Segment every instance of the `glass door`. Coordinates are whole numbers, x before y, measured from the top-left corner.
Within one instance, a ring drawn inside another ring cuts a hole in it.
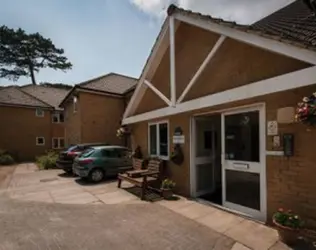
[[[256,108],[250,108],[222,114],[222,170],[223,192],[223,205],[227,207],[248,215],[256,219],[265,220],[265,189],[265,158],[264,154],[265,144],[263,143],[265,139],[264,114],[263,108],[258,107]]]

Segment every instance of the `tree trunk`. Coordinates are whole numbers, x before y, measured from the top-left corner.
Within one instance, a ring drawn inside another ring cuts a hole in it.
[[[29,65],[29,67],[32,83],[34,85],[36,85],[36,81],[34,72],[33,67],[33,65]]]

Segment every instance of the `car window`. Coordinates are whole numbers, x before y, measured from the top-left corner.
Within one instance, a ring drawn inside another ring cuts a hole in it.
[[[114,149],[103,149],[101,152],[101,153],[103,157],[114,158],[120,158],[120,154],[119,154],[118,150]]]
[[[89,148],[87,149],[82,153],[80,157],[85,158],[89,157],[93,154],[94,154],[96,150],[92,148]]]
[[[128,149],[124,149],[124,148],[122,149],[117,149],[118,153],[120,158],[129,158],[131,157],[131,153]]]

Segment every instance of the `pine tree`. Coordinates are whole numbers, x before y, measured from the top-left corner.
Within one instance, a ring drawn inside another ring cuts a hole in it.
[[[71,69],[72,65],[64,55],[64,50],[56,47],[50,39],[44,37],[38,33],[28,34],[20,28],[16,30],[8,28],[7,26],[0,26],[0,77],[16,81],[22,76],[31,77],[32,83],[36,85],[35,73],[39,72],[41,68],[51,68],[55,70],[61,70],[65,71]]]

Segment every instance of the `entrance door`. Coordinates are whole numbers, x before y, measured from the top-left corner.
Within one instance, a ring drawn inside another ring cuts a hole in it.
[[[196,180],[195,197],[197,197],[214,191],[215,187],[215,147],[216,133],[214,124],[211,117],[199,117],[195,119],[195,165],[196,173],[195,171]]]
[[[265,119],[263,106],[254,108],[242,109],[237,111],[222,113],[222,167],[223,197],[223,206],[233,209],[257,219],[264,221],[266,216],[266,201],[265,160]]]

